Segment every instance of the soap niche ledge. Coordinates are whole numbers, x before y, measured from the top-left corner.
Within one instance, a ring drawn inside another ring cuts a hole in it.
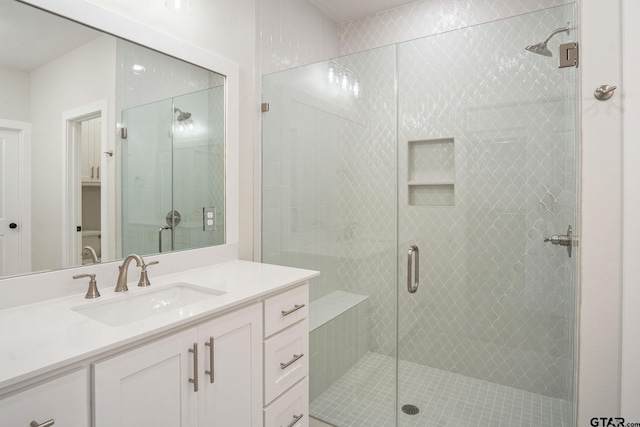
[[[408,204],[415,206],[455,206],[455,153],[454,138],[439,138],[408,141]]]

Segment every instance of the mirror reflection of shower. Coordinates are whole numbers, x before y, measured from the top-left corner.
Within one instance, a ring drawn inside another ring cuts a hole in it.
[[[552,52],[548,49],[547,44],[552,37],[561,32],[566,32],[568,36],[570,32],[569,23],[567,23],[567,26],[554,30],[544,41],[534,45],[530,45],[525,48],[527,50],[534,53],[548,57],[552,57],[553,56]]]
[[[194,126],[193,121],[191,118],[191,113],[187,112],[184,112],[175,106],[173,109],[174,116],[177,112],[178,114],[176,119],[177,125],[174,123],[172,126],[172,131],[175,133],[183,133],[189,131],[194,131]]]

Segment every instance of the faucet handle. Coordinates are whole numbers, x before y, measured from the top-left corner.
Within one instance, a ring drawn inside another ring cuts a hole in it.
[[[100,297],[100,294],[97,288],[97,282],[95,278],[97,276],[94,274],[80,274],[75,276],[74,274],[73,279],[89,278],[90,279],[89,283],[89,287],[85,296],[86,299],[94,299]]]
[[[138,286],[142,287],[146,287],[151,285],[151,284],[148,278],[147,267],[150,266],[154,265],[159,264],[159,261],[153,261],[149,263],[143,263],[141,267],[141,273],[140,278],[138,284]]]

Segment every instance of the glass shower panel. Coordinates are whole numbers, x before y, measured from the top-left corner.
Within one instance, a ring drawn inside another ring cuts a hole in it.
[[[167,226],[166,217],[172,210],[172,147],[171,124],[173,119],[172,108],[172,99],[160,101],[122,111],[122,122],[127,131],[127,137],[122,139],[121,186],[122,191],[121,222],[121,254],[150,254],[159,252],[159,231],[161,227]],[[163,245],[165,249],[170,248],[171,242],[169,233],[165,232]]]
[[[571,259],[565,248],[544,243],[543,238],[565,233],[570,224],[576,230],[576,105],[576,68],[558,69],[557,60],[528,52],[523,48],[546,38],[553,30],[568,23],[575,28],[575,5],[568,5],[446,33],[398,45],[399,102],[398,179],[399,248],[398,425],[515,426],[554,427],[573,424],[575,297],[576,252]],[[418,245],[420,283],[417,293],[407,292],[407,248]],[[574,31],[555,36],[549,47],[577,39]]]
[[[269,103],[271,109],[263,115],[263,189],[262,258],[263,262],[319,270],[323,273],[310,284],[310,415],[338,426],[374,425],[395,420],[396,285],[396,182],[397,178],[396,157],[395,47],[390,46],[265,76],[263,80],[263,101]],[[372,407],[370,412],[362,412],[362,407]]]
[[[224,214],[225,210],[224,187],[225,182],[224,155],[224,86],[214,88],[196,92],[174,98],[173,105],[176,110],[173,125],[173,205],[175,210],[180,213],[181,221],[173,229],[173,250],[200,248],[224,243]]]

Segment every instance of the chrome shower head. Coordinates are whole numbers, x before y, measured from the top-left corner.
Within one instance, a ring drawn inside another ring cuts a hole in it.
[[[525,48],[527,50],[534,53],[548,57],[552,57],[553,55],[551,51],[547,48],[547,44],[546,42],[542,42],[535,45],[530,45]]]
[[[570,33],[569,22],[566,27],[559,28],[553,31],[544,41],[534,45],[530,45],[525,48],[527,50],[534,53],[548,57],[552,57],[553,55],[551,51],[547,48],[547,44],[550,39],[557,34],[563,32]]]
[[[180,122],[187,120],[191,117],[191,113],[187,112],[183,112],[179,109],[174,107],[174,113],[178,112],[179,114],[177,118],[177,121]]]

